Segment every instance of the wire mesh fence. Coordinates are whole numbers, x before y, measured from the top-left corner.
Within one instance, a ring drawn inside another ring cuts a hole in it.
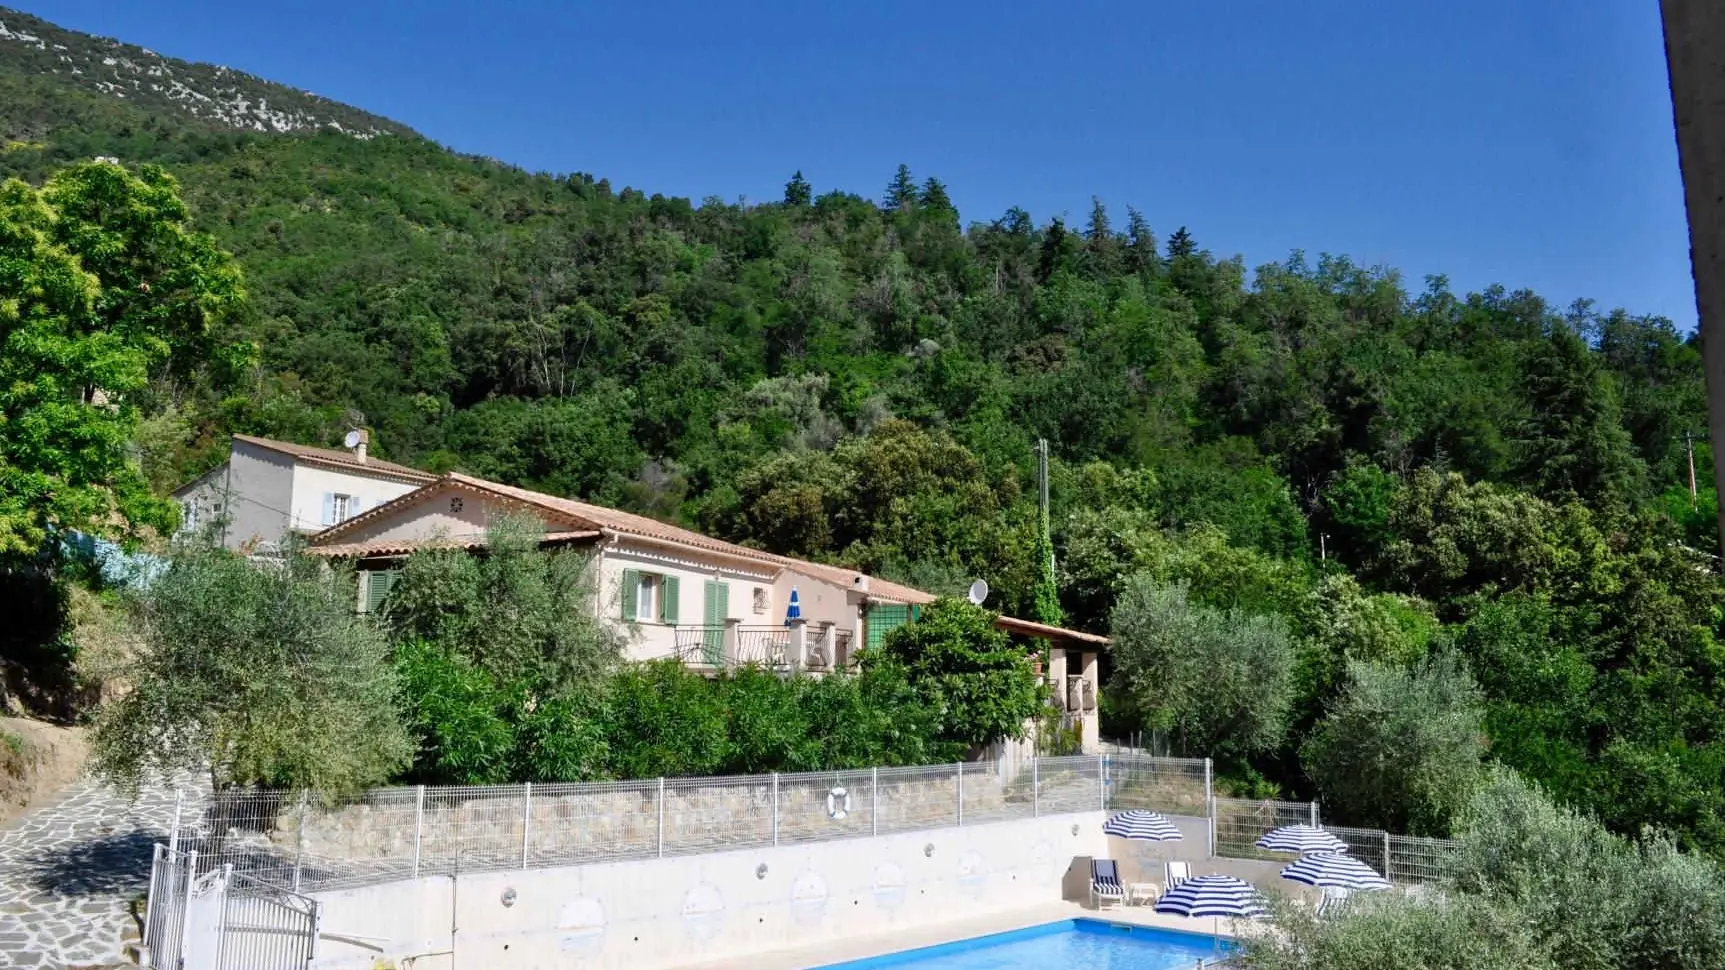
[[[1258,850],[1253,843],[1275,827],[1318,822],[1316,803],[1215,798],[1208,761],[1116,753],[1062,757],[1007,757],[953,764],[768,775],[533,785],[377,789],[338,804],[274,791],[230,790],[183,803],[167,850],[195,877],[229,868],[255,883],[305,893],[421,876],[631,860],[854,838],[1077,812],[1138,809],[1211,819],[1214,856],[1287,862],[1292,856]],[[1353,855],[1401,886],[1439,881],[1456,842],[1327,825]],[[184,893],[182,870],[163,865],[153,875],[152,901]],[[157,923],[175,919],[176,909],[150,913]],[[166,924],[151,935],[172,936]]]
[[[1317,803],[1214,798],[1212,822],[1214,834],[1214,855],[1228,858],[1291,861],[1290,854],[1263,850],[1256,847],[1255,842],[1270,831],[1284,826],[1300,824],[1315,825],[1319,822]]]
[[[1108,756],[1105,762],[1109,770],[1108,808],[1113,809],[1146,809],[1170,815],[1208,817],[1211,788],[1211,769],[1209,760],[1157,758],[1139,754],[1116,754]]]
[[[1424,885],[1436,883],[1442,880],[1449,868],[1451,858],[1460,847],[1454,840],[1394,835],[1388,837],[1387,879],[1399,885]]]
[[[1272,828],[1318,820],[1315,803],[1212,798],[1210,767],[1205,760],[1158,758],[1137,753],[1057,757],[1002,757],[980,762],[787,774],[559,784],[378,789],[336,804],[273,791],[229,790],[184,806],[172,835],[173,850],[196,854],[199,874],[229,866],[253,879],[299,893],[420,876],[630,860],[853,838],[1076,812],[1135,809],[1212,819],[1215,856],[1244,859],[1288,859],[1256,849],[1253,843]],[[1439,879],[1451,842],[1391,835],[1378,830],[1330,828],[1356,856],[1400,884]]]
[[[420,876],[628,860],[882,835],[915,830],[1102,809],[1122,791],[1141,803],[1149,791],[1162,791],[1161,805],[1202,804],[1203,794],[1166,794],[1200,777],[1186,762],[1084,755],[791,774],[558,784],[377,789],[338,803],[278,791],[233,789],[182,804],[169,843],[181,854],[196,853],[198,874],[230,867],[254,880],[296,892],[311,892]]]
[[[1346,843],[1349,855],[1365,863],[1397,885],[1422,885],[1439,881],[1446,871],[1449,857],[1459,845],[1451,840],[1398,835],[1382,830],[1325,825],[1324,829]]]

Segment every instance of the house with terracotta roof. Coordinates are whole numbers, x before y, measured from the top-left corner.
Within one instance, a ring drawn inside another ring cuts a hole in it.
[[[316,447],[240,434],[233,435],[228,460],[171,493],[182,509],[182,528],[188,532],[211,528],[218,530],[222,545],[232,550],[248,550],[279,542],[291,534],[312,535],[435,481],[434,475],[368,455],[370,433],[360,430],[348,433],[346,449]]]
[[[452,472],[323,530],[311,539],[308,552],[357,564],[359,610],[373,610],[383,603],[400,561],[426,547],[482,549],[490,524],[507,515],[531,517],[543,524],[545,545],[587,549],[596,564],[596,611],[625,633],[631,660],[674,657],[697,669],[715,671],[753,664],[788,672],[818,675],[848,667],[861,647],[876,645],[892,628],[915,621],[922,607],[934,601],[932,594],[846,568],[791,558],[728,542],[638,515]],[[998,626],[1017,637],[1049,642],[1051,662],[1047,671],[1059,705],[1092,751],[1096,743],[1097,657],[1108,641],[1103,637],[1002,616]],[[800,618],[786,619],[793,593],[798,599]]]

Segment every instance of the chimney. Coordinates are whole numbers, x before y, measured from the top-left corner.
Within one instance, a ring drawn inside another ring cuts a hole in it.
[[[362,429],[356,429],[349,437],[353,454],[358,462],[366,463],[369,441],[369,431]]]

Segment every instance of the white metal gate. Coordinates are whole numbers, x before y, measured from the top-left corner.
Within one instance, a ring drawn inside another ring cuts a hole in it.
[[[143,936],[143,964],[156,970],[307,970],[315,958],[320,906],[314,899],[234,872],[231,865],[199,873],[199,854],[156,845]]]

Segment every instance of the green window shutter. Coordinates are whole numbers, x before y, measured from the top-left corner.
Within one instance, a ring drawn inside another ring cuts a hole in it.
[[[365,596],[366,612],[375,613],[379,611],[389,591],[393,586],[398,574],[392,570],[374,570],[366,573]]]
[[[910,618],[910,609],[904,605],[888,604],[871,604],[867,614],[866,647],[870,649],[878,649],[887,634],[893,629],[905,624]]]
[[[728,592],[722,583],[715,581],[705,581],[703,587],[703,621],[705,628],[703,635],[703,661],[710,665],[717,666],[723,663],[724,620],[728,610],[727,606]]]
[[[716,598],[718,611],[717,624],[723,625],[729,617],[728,602],[729,585],[722,582],[715,583],[717,594]]]
[[[680,587],[679,577],[667,575],[662,578],[661,587],[660,621],[667,625],[675,625],[679,623],[679,609]]]
[[[910,607],[910,622],[916,622],[920,621],[921,607],[920,605],[914,605]]]
[[[639,593],[640,574],[638,570],[630,569],[625,569],[623,573],[620,595],[622,603],[622,619],[626,622],[635,622]]]

